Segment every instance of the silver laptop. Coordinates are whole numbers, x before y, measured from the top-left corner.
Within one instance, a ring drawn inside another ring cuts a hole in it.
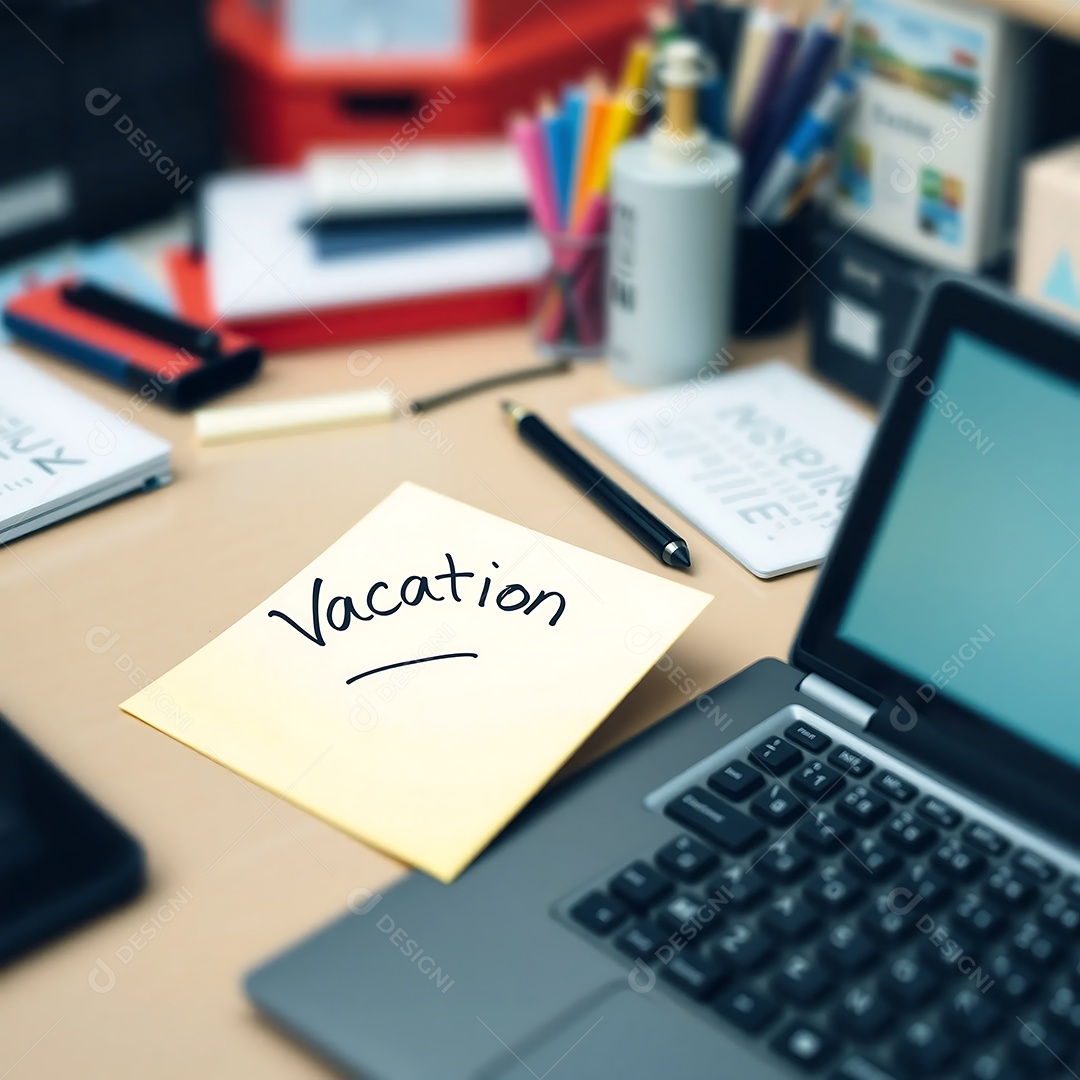
[[[247,991],[264,1014],[342,1069],[375,1080],[716,1080],[776,1080],[804,1075],[846,1080],[1059,1080],[1080,1073],[1080,728],[1075,680],[1080,656],[1080,340],[1074,330],[985,287],[948,279],[932,292],[909,350],[890,358],[896,388],[867,466],[788,662],[765,659],[696,700],[593,768],[540,799],[451,887],[414,872],[383,895],[354,891],[345,916],[251,974]]]

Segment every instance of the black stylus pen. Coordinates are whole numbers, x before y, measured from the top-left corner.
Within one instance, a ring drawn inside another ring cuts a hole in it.
[[[688,569],[692,566],[687,543],[633,498],[629,493],[605,475],[569,445],[539,418],[520,405],[505,400],[502,406],[522,439],[566,476],[595,504],[607,513],[659,560],[671,567]]]

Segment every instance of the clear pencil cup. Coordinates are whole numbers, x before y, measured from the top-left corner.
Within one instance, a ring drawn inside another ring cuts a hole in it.
[[[550,268],[537,289],[534,312],[534,328],[535,344],[540,355],[552,359],[571,357],[593,358],[605,355],[607,344],[607,271],[608,235],[605,231],[588,235],[567,233],[545,234],[551,256]]]

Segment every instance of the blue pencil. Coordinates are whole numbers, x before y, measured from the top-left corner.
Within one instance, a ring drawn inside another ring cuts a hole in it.
[[[574,150],[576,141],[573,136],[573,125],[566,113],[553,108],[550,112],[542,113],[540,119],[546,140],[552,172],[560,223],[565,227],[567,222],[573,167]]]
[[[587,113],[588,101],[588,92],[583,86],[570,86],[564,92],[564,105],[563,114],[566,125],[566,136],[569,146],[565,171],[557,174],[556,179],[558,185],[560,203],[563,207],[563,226],[568,225],[569,207],[573,185],[578,169],[578,157],[581,145],[581,129]]]

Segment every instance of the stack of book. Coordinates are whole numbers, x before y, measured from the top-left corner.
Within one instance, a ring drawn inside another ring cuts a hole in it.
[[[533,289],[545,271],[548,258],[543,240],[530,224],[525,177],[512,147],[500,141],[416,147],[313,154],[300,170],[254,170],[221,176],[209,182],[203,195],[202,251],[173,252],[169,268],[181,311],[190,319],[223,323],[255,339],[267,349],[287,350],[339,344],[350,340],[460,328],[526,318]]]

